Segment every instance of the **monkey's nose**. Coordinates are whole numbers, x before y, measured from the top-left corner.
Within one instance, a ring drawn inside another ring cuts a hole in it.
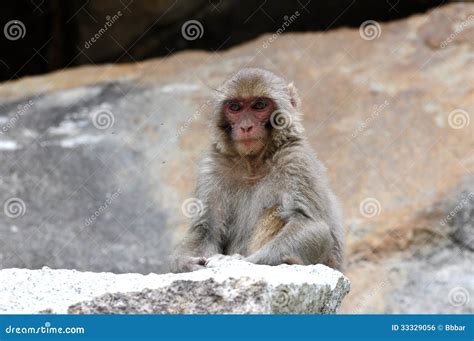
[[[244,133],[250,133],[253,128],[253,126],[249,126],[247,127],[241,127],[241,131]]]

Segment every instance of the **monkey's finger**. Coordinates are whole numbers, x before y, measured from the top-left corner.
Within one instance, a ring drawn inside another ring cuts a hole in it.
[[[205,257],[188,257],[187,262],[191,264],[196,264],[204,266],[207,260]]]
[[[217,254],[210,257],[206,260],[205,265],[207,267],[214,267],[220,265],[224,260],[227,256],[219,254]]]
[[[212,260],[208,260],[205,265],[206,268],[210,268],[217,267],[224,263],[223,261],[214,259],[210,259]]]
[[[237,260],[241,260],[245,259],[241,255],[235,254],[231,256],[227,255],[218,254],[209,258],[206,263],[206,267],[216,267],[221,266],[226,263],[233,262]]]
[[[239,254],[234,254],[230,257],[233,259],[238,260],[245,260],[245,257]]]
[[[197,264],[204,266],[205,266],[207,262],[207,258],[203,257],[199,257]]]
[[[189,264],[189,271],[195,271],[205,269],[206,267],[202,265],[196,264]]]

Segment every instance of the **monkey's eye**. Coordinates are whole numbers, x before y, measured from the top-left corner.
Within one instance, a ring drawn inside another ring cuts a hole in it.
[[[232,111],[239,111],[241,109],[241,105],[239,103],[235,102],[231,102],[230,104],[229,102],[229,109]]]
[[[258,99],[253,105],[252,108],[257,110],[261,110],[263,109],[267,106],[267,102],[266,101],[262,99]]]

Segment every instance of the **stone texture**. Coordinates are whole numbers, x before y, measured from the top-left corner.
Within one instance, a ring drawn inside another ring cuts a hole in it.
[[[197,159],[208,143],[206,101],[215,87],[242,66],[259,66],[278,72],[294,82],[301,91],[306,132],[311,143],[326,166],[334,189],[342,202],[347,230],[347,274],[353,286],[341,308],[342,312],[380,313],[417,311],[428,313],[471,312],[474,299],[451,305],[450,291],[461,286],[471,297],[474,293],[472,243],[472,199],[447,223],[442,223],[464,197],[473,191],[474,165],[474,80],[472,23],[444,46],[443,42],[474,14],[474,3],[445,5],[425,14],[382,24],[380,37],[370,41],[362,39],[358,29],[343,28],[326,32],[284,34],[263,49],[271,35],[264,35],[244,45],[220,53],[186,52],[135,64],[77,68],[39,77],[32,77],[0,85],[0,129],[20,111],[24,112],[13,128],[0,135],[0,203],[17,196],[25,202],[25,214],[15,219],[0,213],[0,267],[57,268],[75,268],[79,270],[147,273],[165,271],[164,258],[189,222],[180,209],[184,200],[192,197]],[[95,128],[90,116],[102,107],[113,113],[115,121],[111,128],[102,130]],[[122,192],[90,226],[84,223],[118,188]],[[459,109],[466,111],[468,123],[455,129],[449,115]],[[379,204],[373,214],[360,208],[366,198],[374,198]]]
[[[157,275],[123,274],[80,272],[73,270],[52,270],[47,268],[40,270],[6,269],[0,271],[0,313],[36,313],[40,312],[61,313],[151,313],[155,314],[198,313],[235,313],[239,314],[258,313],[264,314],[271,313],[334,313],[349,290],[349,281],[342,274],[323,265],[305,266],[293,266],[283,265],[276,267],[257,265],[237,260],[233,260],[218,267],[206,269],[191,273]]]

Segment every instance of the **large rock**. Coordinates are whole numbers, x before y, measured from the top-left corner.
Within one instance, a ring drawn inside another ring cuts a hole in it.
[[[40,270],[4,269],[0,271],[0,313],[36,313],[40,312],[59,313],[194,313],[257,313],[261,314],[276,313],[334,313],[349,290],[349,281],[342,274],[323,265],[305,266],[293,266],[283,265],[276,267],[257,265],[235,260],[218,267],[201,270],[191,273],[155,275],[123,274],[80,272],[73,270],[52,270],[47,268]]]
[[[265,67],[285,76],[299,87],[303,103],[304,122],[309,140],[326,166],[334,188],[342,202],[347,230],[347,273],[353,288],[341,308],[345,312],[473,312],[473,300],[452,301],[458,288],[470,298],[473,294],[472,209],[474,158],[473,28],[474,3],[444,5],[428,13],[396,22],[380,23],[380,31],[369,40],[357,29],[345,28],[322,33],[294,33],[278,36],[264,35],[245,45],[220,53],[188,52],[136,64],[84,67],[7,83],[0,86],[0,127],[10,127],[0,135],[0,203],[18,197],[22,214],[0,214],[0,267],[71,268],[86,271],[138,272],[142,273],[166,271],[164,259],[189,222],[182,210],[182,203],[193,195],[197,159],[209,142],[207,128],[208,100],[213,89],[232,73],[244,66]],[[93,118],[101,113],[113,117],[113,125],[102,127]]]
[[[20,39],[8,40],[4,34],[0,35],[0,80],[4,80],[82,64],[94,64],[108,62],[130,62],[158,56],[166,56],[173,52],[186,49],[222,50],[256,37],[265,32],[274,32],[284,18],[298,11],[298,19],[286,27],[287,31],[327,30],[339,26],[357,26],[368,18],[376,20],[388,20],[407,16],[441,4],[446,0],[399,0],[391,2],[375,0],[332,0],[330,4],[323,1],[292,1],[218,0],[87,0],[55,1],[33,0],[13,2],[0,10],[0,21],[4,24],[14,19],[22,20],[25,36]]]

